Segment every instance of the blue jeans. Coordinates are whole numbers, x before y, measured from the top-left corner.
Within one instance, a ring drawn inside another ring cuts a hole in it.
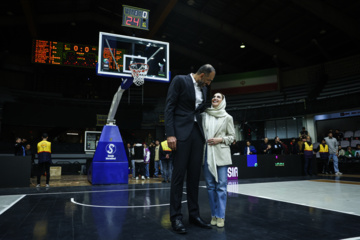
[[[171,181],[173,165],[173,160],[160,160],[162,161],[163,171],[163,177],[165,181]]]
[[[136,177],[135,174],[135,160],[131,160],[132,168],[132,177],[135,178]]]
[[[214,177],[209,171],[207,162],[205,159],[204,170],[204,175],[207,187],[208,194],[210,205],[211,211],[211,215],[217,218],[225,218],[225,214],[227,198],[227,172],[228,166],[217,166],[218,182],[216,182]]]
[[[144,163],[145,167],[145,177],[149,177],[149,163],[147,164]]]
[[[155,169],[155,170],[154,174],[157,178],[159,174],[159,165],[160,167],[160,172],[163,177],[163,169],[161,160],[157,161],[154,161]]]
[[[335,173],[339,172],[338,163],[338,156],[337,158],[336,154],[330,154],[329,157],[329,162],[331,158],[332,160],[333,158],[333,162],[334,168]]]

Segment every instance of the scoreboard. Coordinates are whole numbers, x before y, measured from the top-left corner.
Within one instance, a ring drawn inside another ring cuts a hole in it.
[[[123,5],[123,15],[122,26],[130,27],[145,30],[149,30],[149,10],[125,5]]]
[[[98,58],[98,51],[97,46],[95,46],[80,44],[66,43],[54,41],[38,40],[33,40],[32,61],[34,63],[39,63],[57,65],[61,65],[81,67],[91,68],[95,68]]]

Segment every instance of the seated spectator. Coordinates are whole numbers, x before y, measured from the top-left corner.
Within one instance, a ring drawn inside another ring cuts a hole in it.
[[[338,150],[338,152],[339,160],[344,161],[345,159],[345,153],[344,149],[342,149],[341,145],[339,145]]]
[[[22,143],[22,139],[18,137],[17,139],[16,137],[16,142],[14,146],[14,152],[15,156],[25,156],[25,148]]]
[[[358,160],[360,157],[360,144],[357,144],[356,147],[355,152],[355,156]]]
[[[252,146],[250,141],[247,141],[246,144],[247,145],[244,150],[244,155],[249,155],[256,154],[257,151],[256,150],[254,146]]]
[[[261,146],[260,150],[261,154],[271,154],[271,145],[268,140],[268,138],[264,138],[264,142],[261,145]]]
[[[302,127],[302,131],[300,131],[300,135],[298,136],[303,137],[311,136],[308,134],[308,131],[306,131],[305,127]]]
[[[32,151],[31,146],[29,143],[27,145],[26,143],[25,152],[25,156],[31,156],[31,162],[32,166],[31,167],[31,172],[30,177],[33,177],[34,175],[35,162],[34,161],[35,157],[35,153]]]
[[[293,137],[290,143],[290,154],[295,155],[299,154],[300,150],[299,151],[299,146],[296,142],[296,139],[294,138]]]
[[[299,138],[299,139],[297,143],[298,144],[298,148],[300,153],[302,152],[302,148],[303,144],[306,140],[306,138],[300,137]]]
[[[341,141],[342,140],[344,136],[342,132],[339,131],[339,129],[336,129],[334,135],[333,133],[333,137],[337,139],[337,141]]]
[[[231,153],[231,155],[240,155],[240,148],[238,142],[235,141],[237,140],[234,140],[230,147]]]
[[[283,148],[282,142],[280,140],[278,136],[276,136],[274,140],[275,140],[275,141],[272,148],[272,154],[274,154],[278,155],[282,154]]]
[[[281,144],[283,148],[283,154],[289,154],[290,153],[289,150],[288,146],[283,142],[281,142]]]
[[[350,160],[354,158],[355,156],[355,152],[356,151],[352,150],[351,146],[349,146],[348,145],[347,150],[345,153],[345,157]]]

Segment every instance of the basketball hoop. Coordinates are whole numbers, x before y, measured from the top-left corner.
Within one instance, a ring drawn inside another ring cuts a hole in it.
[[[129,67],[130,71],[131,70],[133,78],[134,78],[133,82],[136,86],[140,86],[144,84],[144,79],[147,74],[147,73],[149,69],[149,65],[144,63],[132,63]]]

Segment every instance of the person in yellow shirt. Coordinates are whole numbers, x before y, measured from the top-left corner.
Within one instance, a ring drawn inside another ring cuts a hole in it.
[[[307,140],[303,143],[302,150],[302,151],[304,155],[304,171],[306,176],[312,176],[312,168],[313,150],[313,146],[311,140],[311,139],[308,135],[306,139]]]
[[[327,144],[326,143],[325,138],[324,140],[323,138],[321,143],[316,150],[317,153],[318,151],[320,155],[320,159],[321,159],[323,163],[323,167],[322,172],[324,174],[329,174],[329,149]]]
[[[42,141],[37,144],[38,162],[37,184],[36,188],[37,187],[40,187],[40,184],[41,176],[45,170],[46,174],[46,187],[49,187],[50,174],[51,154],[51,142],[47,141],[48,139],[48,135],[49,134],[45,133],[42,136]]]

